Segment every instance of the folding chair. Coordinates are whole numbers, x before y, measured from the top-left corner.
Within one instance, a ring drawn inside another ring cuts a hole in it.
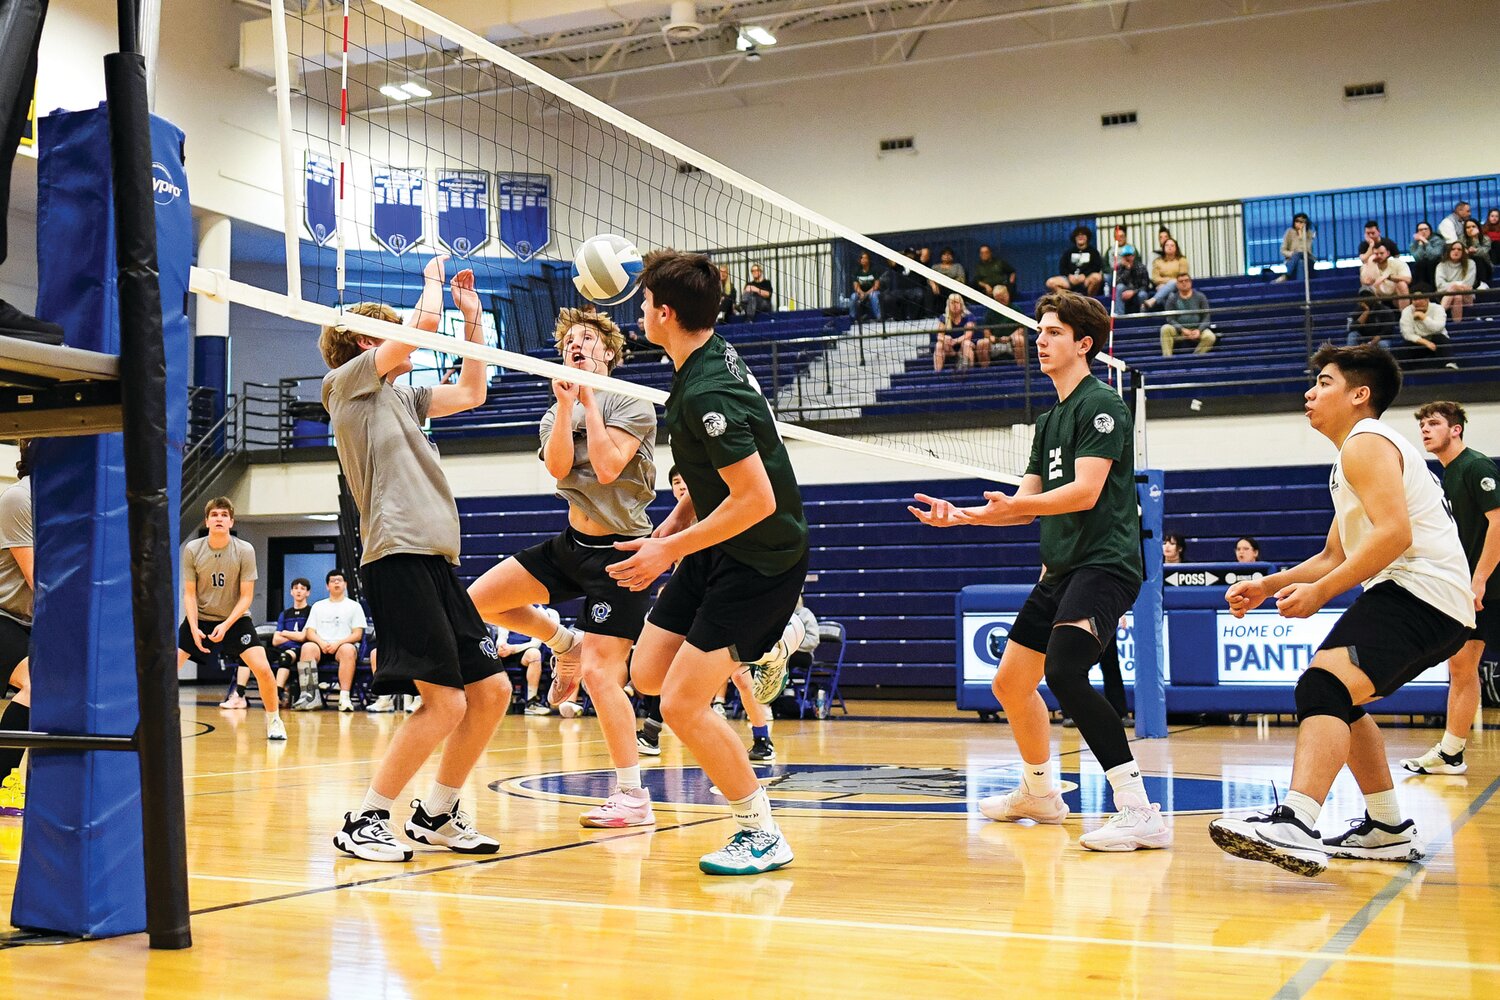
[[[820,641],[802,681],[798,697],[799,713],[805,717],[815,707],[816,689],[821,686],[827,689],[830,709],[835,705],[848,715],[847,707],[840,693],[839,682],[846,649],[846,637],[844,624],[834,621],[820,620],[818,626]]]

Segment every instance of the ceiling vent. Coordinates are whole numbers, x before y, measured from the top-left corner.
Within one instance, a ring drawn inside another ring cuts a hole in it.
[[[1348,85],[1343,88],[1343,96],[1346,101],[1376,99],[1383,99],[1386,95],[1385,82],[1378,82]]]
[[[1138,123],[1138,116],[1136,111],[1101,114],[1101,127],[1108,128],[1130,126]]]
[[[879,151],[881,155],[892,153],[916,153],[914,137],[900,137],[879,140]]]
[[[675,0],[671,5],[669,22],[662,27],[663,34],[671,41],[688,41],[699,37],[707,27],[698,21],[696,3],[692,0]]]

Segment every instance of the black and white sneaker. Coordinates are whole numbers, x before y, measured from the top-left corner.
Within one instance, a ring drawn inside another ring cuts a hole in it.
[[[1321,875],[1327,869],[1327,853],[1322,841],[1286,806],[1280,805],[1271,811],[1242,819],[1226,817],[1214,820],[1208,829],[1215,844],[1227,853],[1248,860],[1268,862],[1293,873],[1309,877]]]
[[[661,752],[659,741],[661,729],[660,725],[648,719],[643,725],[637,736],[637,744],[639,753],[649,756],[660,756]]]
[[[1437,744],[1421,756],[1401,760],[1400,764],[1403,769],[1417,774],[1432,775],[1457,775],[1465,773],[1467,769],[1463,749],[1455,755],[1449,755],[1442,750],[1441,744]]]
[[[753,762],[775,762],[775,750],[772,740],[768,737],[754,739],[749,752],[749,760]]]
[[[461,854],[495,854],[501,846],[498,841],[480,833],[473,828],[470,818],[455,805],[452,813],[433,815],[428,813],[420,799],[413,799],[411,805],[414,811],[412,817],[405,823],[405,832],[412,840],[428,846],[442,847]]]
[[[1396,826],[1390,826],[1374,820],[1367,813],[1360,819],[1350,821],[1350,828],[1345,833],[1322,840],[1327,852],[1332,858],[1400,862],[1416,861],[1425,855],[1425,846],[1418,836],[1414,821],[1409,819]]]
[[[395,838],[389,826],[390,813],[385,810],[370,810],[361,812],[350,812],[345,814],[343,827],[333,838],[334,845],[340,850],[362,860],[384,862],[405,862],[411,860],[414,852]]]

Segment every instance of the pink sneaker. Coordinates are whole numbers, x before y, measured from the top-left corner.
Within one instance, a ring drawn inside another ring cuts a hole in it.
[[[649,793],[643,789],[632,790],[628,792],[617,788],[604,803],[580,816],[581,826],[593,828],[618,828],[654,825],[656,821],[653,812]]]
[[[228,710],[239,709],[244,709],[248,708],[248,701],[241,695],[232,693],[224,701],[219,704],[219,708]]]
[[[556,707],[566,702],[575,701],[580,685],[581,662],[583,635],[580,631],[573,629],[574,643],[566,653],[554,653],[553,662],[553,676],[548,695],[548,700],[551,706]]]

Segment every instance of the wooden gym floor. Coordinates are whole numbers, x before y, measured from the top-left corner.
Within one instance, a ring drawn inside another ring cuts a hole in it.
[[[722,844],[732,827],[677,741],[665,735],[663,757],[646,765],[658,790],[656,830],[583,831],[575,816],[607,779],[608,762],[594,719],[508,717],[463,797],[481,829],[503,838],[501,854],[484,859],[423,852],[409,865],[368,864],[339,855],[329,841],[343,811],[356,803],[400,716],[288,714],[289,744],[267,745],[261,712],[221,712],[206,687],[183,692],[194,948],[150,953],[142,935],[93,943],[0,949],[0,997],[654,997],[1304,997],[1494,997],[1500,983],[1500,746],[1492,732],[1475,733],[1467,776],[1398,780],[1404,803],[1432,848],[1424,864],[1335,863],[1323,879],[1309,880],[1223,855],[1207,839],[1207,821],[1226,809],[1256,807],[1286,782],[1292,726],[1175,727],[1171,739],[1135,743],[1140,762],[1175,807],[1176,848],[1130,855],[1089,855],[1075,841],[1099,816],[1071,817],[1064,827],[989,824],[972,811],[974,797],[1017,783],[1007,731],[930,703],[855,704],[851,719],[777,723],[776,803],[798,859],[787,870],[758,877],[720,880],[698,874],[697,856]],[[21,821],[0,818],[0,926],[9,913]],[[1361,810],[1346,773],[1320,823],[1328,833]],[[1389,728],[1392,760],[1427,749],[1435,730]],[[1078,780],[1085,814],[1104,786],[1089,757]],[[1077,733],[1056,728],[1065,773],[1079,766]],[[426,792],[430,768],[408,793]]]

